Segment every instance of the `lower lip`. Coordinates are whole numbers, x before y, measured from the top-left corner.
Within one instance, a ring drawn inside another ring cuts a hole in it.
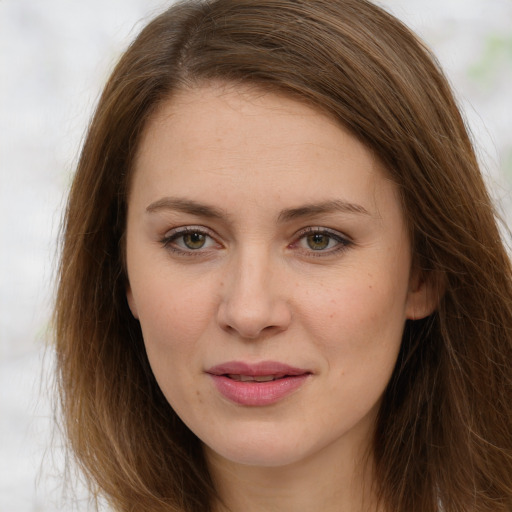
[[[237,381],[222,375],[211,375],[217,389],[224,397],[237,404],[247,406],[264,406],[273,404],[281,400],[295,391],[302,385],[309,376],[309,374],[301,374],[303,375],[290,376],[267,382],[257,382],[253,381],[247,382]]]

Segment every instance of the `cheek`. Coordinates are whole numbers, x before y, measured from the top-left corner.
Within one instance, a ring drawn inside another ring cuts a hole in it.
[[[317,286],[314,293],[310,290],[303,294],[302,311],[301,317],[307,329],[314,334],[312,338],[324,348],[334,355],[341,355],[348,364],[351,359],[375,357],[387,359],[389,353],[394,354],[400,345],[405,321],[405,307],[406,287],[393,282],[386,276],[379,279],[368,273],[362,274],[353,272],[351,276],[341,280],[342,285],[334,285]]]
[[[192,349],[194,345],[213,318],[215,299],[213,283],[209,284],[206,279],[188,279],[182,275],[164,270],[157,273],[151,272],[135,273],[130,276],[131,290],[136,307],[147,351],[149,357],[172,357]]]
[[[194,389],[193,383],[197,369],[201,368],[202,341],[213,317],[212,296],[203,289],[194,289],[178,279],[172,281],[164,279],[165,286],[160,282],[145,282],[140,294],[135,296],[138,300],[139,318],[148,359],[155,377],[164,394],[175,410],[179,413],[187,410],[187,405],[192,401],[201,399],[198,393],[190,395],[188,390]],[[173,285],[169,286],[170,281]]]
[[[399,289],[387,279],[378,282],[374,279],[364,280],[362,275],[352,281],[347,280],[343,287],[334,287],[324,293],[322,301],[310,305],[308,309],[314,308],[314,312],[307,316],[307,328],[311,334],[311,338],[325,357],[327,373],[329,377],[329,394],[336,398],[340,412],[350,410],[350,418],[358,418],[367,414],[378,402],[392,374],[400,348],[405,320],[403,313],[403,290]]]

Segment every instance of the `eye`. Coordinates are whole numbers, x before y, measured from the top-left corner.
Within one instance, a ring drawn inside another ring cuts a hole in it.
[[[311,252],[326,253],[330,254],[346,248],[352,243],[347,237],[336,231],[320,227],[311,227],[299,233],[297,241],[292,245],[305,251]]]
[[[216,241],[208,233],[205,229],[193,226],[187,227],[177,228],[167,233],[161,241],[162,245],[166,248],[181,253],[186,253],[199,252],[202,250],[208,249],[217,245]]]
[[[323,233],[315,233],[304,236],[304,240],[306,241],[308,247],[313,250],[324,250],[332,247],[336,242],[330,235]]]
[[[194,232],[192,233],[188,233],[180,237],[184,246],[189,249],[193,250],[200,249],[204,246],[207,240],[207,236],[202,233]]]

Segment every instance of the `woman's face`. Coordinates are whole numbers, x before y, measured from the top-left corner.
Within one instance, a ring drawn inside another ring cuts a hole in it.
[[[241,87],[207,86],[181,92],[161,107],[148,124],[138,152],[129,199],[127,237],[128,300],[133,314],[139,319],[151,367],[166,398],[188,427],[206,444],[209,455],[248,465],[277,466],[296,463],[328,450],[346,454],[365,447],[371,435],[379,403],[396,362],[405,320],[429,314],[424,284],[411,271],[410,243],[395,185],[389,180],[372,153],[330,118],[307,105],[280,95]]]

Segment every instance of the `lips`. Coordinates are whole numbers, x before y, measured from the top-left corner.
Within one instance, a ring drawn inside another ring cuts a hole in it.
[[[275,375],[269,375],[253,376],[234,374],[230,374],[226,376],[235,381],[250,382],[267,382],[279,379],[285,376],[279,377]]]
[[[233,361],[212,367],[207,372],[211,377],[219,393],[232,402],[240,405],[251,406],[263,406],[273,404],[283,399],[300,388],[311,374],[311,371],[272,361],[266,361],[255,364]]]

